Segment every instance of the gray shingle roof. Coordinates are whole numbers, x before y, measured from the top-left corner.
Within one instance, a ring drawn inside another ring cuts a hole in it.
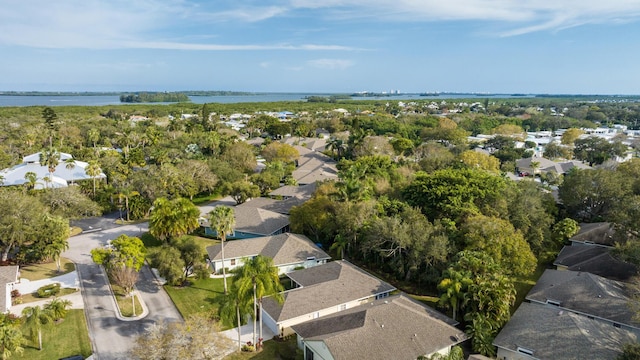
[[[289,185],[283,186],[269,193],[270,196],[295,197],[310,198],[315,191],[317,186],[316,183],[309,184],[298,186],[293,186]]]
[[[624,283],[604,278],[590,273],[570,271],[546,270],[528,294],[525,299],[545,304],[547,300],[560,303],[560,307],[572,311],[586,314],[630,326],[638,327],[638,323],[632,320],[633,314],[628,304],[631,300],[628,295],[629,291]]]
[[[225,243],[225,259],[248,257],[260,255],[272,258],[276,266],[290,264],[304,261],[310,257],[314,257],[319,260],[326,259],[330,259],[330,256],[320,249],[304,235],[286,233],[273,236],[262,237],[240,240],[229,241]],[[207,247],[207,252],[211,260],[221,260],[221,244]]]
[[[570,241],[575,242],[590,243],[607,246],[614,246],[614,241],[613,236],[615,231],[610,223],[606,222],[599,222],[597,223],[580,223],[580,230],[576,235],[569,239]]]
[[[382,299],[315,320],[293,326],[293,330],[306,340],[320,340],[324,342],[334,359],[415,359],[421,355],[427,355],[464,341],[466,337],[462,331],[442,320],[445,316],[412,300],[404,295],[398,295]]]
[[[590,273],[614,280],[625,281],[638,273],[638,268],[632,264],[621,261],[613,257],[610,253],[610,249],[605,247],[599,246],[583,245],[581,246],[565,246],[558,255],[554,263],[555,266],[565,266],[569,270],[586,272]]]
[[[311,152],[304,154],[300,151],[300,157],[298,160],[298,167],[293,171],[292,176],[300,185],[310,184],[319,181],[330,179],[337,179],[337,174],[338,174],[335,161],[329,157],[321,153],[315,152]]]
[[[6,298],[11,295],[7,293],[7,283],[13,283],[18,281],[19,267],[11,265],[13,266],[0,266],[0,312],[4,313],[10,310],[6,308]]]
[[[501,348],[517,352],[517,348],[521,347],[533,351],[533,356],[538,359],[551,359],[555,360],[574,359],[615,359],[624,343],[640,341],[640,331],[621,328],[617,328],[609,323],[593,319],[567,311],[561,311],[555,307],[523,302],[510,320],[494,340],[493,344]]]
[[[278,322],[315,312],[352,301],[369,297],[395,290],[393,286],[372,276],[355,266],[345,261],[336,261],[302,270],[286,274],[303,287],[290,290],[284,293],[284,304],[280,305],[269,297],[263,301],[263,309],[274,319]]]
[[[268,203],[272,204],[275,200],[261,198],[257,198],[243,204],[235,207],[236,223],[235,230],[262,235],[270,235],[288,225],[289,225],[289,216],[268,210],[263,209],[257,206],[263,206]]]

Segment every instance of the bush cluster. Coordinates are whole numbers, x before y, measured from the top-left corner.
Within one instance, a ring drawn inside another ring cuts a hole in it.
[[[55,296],[59,294],[61,289],[60,283],[53,283],[55,284],[51,284],[40,287],[37,291],[37,296],[40,298],[47,298],[53,296]]]

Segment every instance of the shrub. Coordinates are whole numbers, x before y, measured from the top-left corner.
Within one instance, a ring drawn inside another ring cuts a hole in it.
[[[37,291],[37,296],[41,298],[47,298],[53,296],[55,296],[60,293],[60,283],[55,283],[53,284],[47,285],[40,287]]]
[[[13,298],[17,298],[21,296],[21,292],[20,294],[19,290],[15,289],[11,291],[11,297]]]
[[[241,349],[243,353],[244,352],[253,352],[255,351],[255,347],[252,345],[243,345]]]

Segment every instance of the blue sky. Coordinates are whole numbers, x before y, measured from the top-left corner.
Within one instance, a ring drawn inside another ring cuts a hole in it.
[[[224,90],[282,92],[430,91],[528,93],[618,94],[640,94],[640,0],[227,0],[196,1],[192,0],[0,0],[0,90],[34,91],[131,91]]]

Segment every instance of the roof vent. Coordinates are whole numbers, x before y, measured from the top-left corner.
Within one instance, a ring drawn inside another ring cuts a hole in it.
[[[558,312],[558,316],[559,316],[563,315],[563,311],[562,310]]]
[[[381,328],[384,328],[384,324],[381,324]]]

